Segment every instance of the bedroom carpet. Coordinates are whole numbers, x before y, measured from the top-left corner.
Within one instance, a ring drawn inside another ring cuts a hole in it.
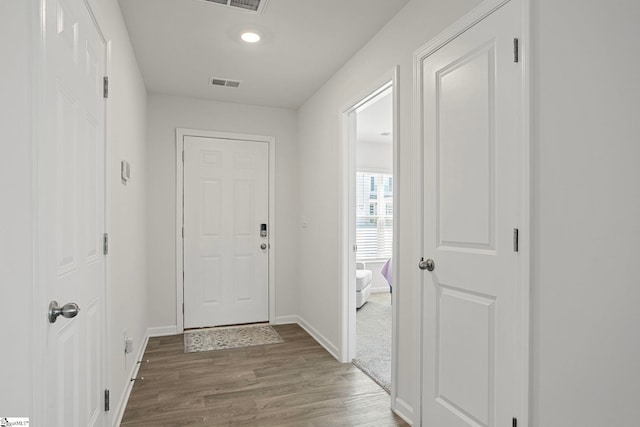
[[[391,295],[387,293],[373,293],[367,303],[357,310],[356,331],[357,338],[356,357],[352,362],[388,392],[390,392],[391,376],[391,332],[392,316]]]

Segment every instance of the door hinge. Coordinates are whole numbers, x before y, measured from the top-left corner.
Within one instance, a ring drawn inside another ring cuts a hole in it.
[[[512,418],[512,427],[517,427],[517,418]]]
[[[103,253],[104,255],[108,255],[109,251],[109,237],[108,233],[104,233],[103,240]]]
[[[519,62],[519,40],[518,38],[514,38],[513,41],[513,46],[514,62],[517,63]]]
[[[518,228],[514,228],[513,231],[513,250],[514,252],[518,252],[519,250],[519,230]]]
[[[110,410],[110,393],[109,389],[105,389],[104,394],[104,408],[105,412],[111,411]]]
[[[184,226],[182,226],[182,231],[181,232],[183,240],[184,238]]]
[[[182,152],[182,162],[184,163],[185,158],[185,154],[183,150]]]
[[[184,315],[184,303],[182,303],[182,312]]]
[[[104,76],[103,79],[103,98],[107,99],[109,96],[109,78],[108,76]]]

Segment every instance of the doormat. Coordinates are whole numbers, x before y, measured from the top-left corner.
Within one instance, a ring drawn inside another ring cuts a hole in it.
[[[184,352],[187,353],[246,347],[279,343],[285,342],[272,327],[268,325],[239,325],[241,326],[219,327],[193,330],[184,332]]]

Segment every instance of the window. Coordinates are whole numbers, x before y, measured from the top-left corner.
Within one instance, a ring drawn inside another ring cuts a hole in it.
[[[356,177],[356,243],[358,248],[357,259],[383,259],[390,258],[392,254],[392,243],[393,233],[392,229],[393,207],[393,180],[390,174],[366,172],[357,172]]]

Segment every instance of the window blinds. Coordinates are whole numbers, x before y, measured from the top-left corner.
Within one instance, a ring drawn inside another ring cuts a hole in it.
[[[392,254],[393,229],[392,225],[393,211],[393,190],[392,178],[390,174],[363,172],[357,172],[356,177],[356,233],[357,259],[379,259],[390,258]]]

